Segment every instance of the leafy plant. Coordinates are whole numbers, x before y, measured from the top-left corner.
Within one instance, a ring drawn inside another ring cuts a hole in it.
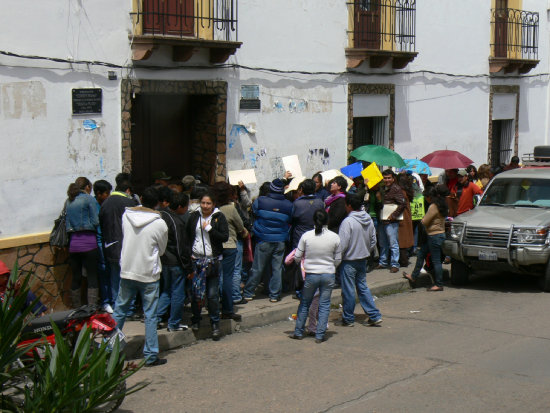
[[[66,343],[56,325],[52,324],[56,339],[56,346],[52,348],[46,348],[45,357],[41,358],[36,355],[34,363],[33,385],[25,388],[23,411],[36,412],[101,412],[116,410],[126,395],[133,393],[145,387],[148,383],[139,383],[126,389],[126,379],[135,373],[142,365],[128,365],[124,368],[124,357],[119,351],[118,338],[111,351],[108,347],[108,343],[104,342],[96,348],[96,344],[90,328],[81,330],[73,350]]]
[[[21,337],[22,331],[32,317],[32,309],[35,302],[26,307],[27,294],[29,290],[29,275],[23,278],[21,284],[17,286],[18,270],[17,261],[11,271],[6,290],[3,295],[0,306],[0,409],[14,410],[14,397],[21,393],[20,381],[24,374],[26,368],[21,364],[20,359],[24,354],[32,349],[34,344],[18,347]]]
[[[22,346],[20,344],[23,329],[34,316],[32,310],[38,299],[28,305],[27,300],[30,272],[18,283],[18,267],[17,262],[13,268],[0,307],[0,411],[51,412],[112,412],[121,404],[125,396],[144,388],[148,383],[140,382],[126,389],[126,380],[144,365],[126,364],[117,339],[111,349],[107,342],[97,343],[90,326],[81,330],[75,343],[65,339],[55,323],[51,323],[54,330],[56,346],[52,347],[44,341]],[[33,358],[23,357],[37,347],[45,349],[40,356],[37,350],[32,352]]]

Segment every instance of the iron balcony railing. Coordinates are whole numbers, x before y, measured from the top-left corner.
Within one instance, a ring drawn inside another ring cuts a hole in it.
[[[500,58],[538,60],[539,19],[539,13],[507,8],[498,8],[492,9],[491,30],[492,41],[491,46],[492,57]]]
[[[217,41],[238,41],[238,0],[140,0],[138,10],[132,14],[137,34],[143,35],[166,36],[186,38],[193,38]]]
[[[349,27],[348,34],[352,47],[360,49],[369,49],[408,52],[415,52],[416,16],[416,0],[348,0],[348,9],[353,25]]]

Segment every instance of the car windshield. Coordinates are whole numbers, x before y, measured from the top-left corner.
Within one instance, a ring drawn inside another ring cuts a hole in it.
[[[479,204],[482,205],[497,205],[523,207],[543,207],[550,208],[550,180],[546,179],[518,178],[497,178],[492,183],[487,190]]]

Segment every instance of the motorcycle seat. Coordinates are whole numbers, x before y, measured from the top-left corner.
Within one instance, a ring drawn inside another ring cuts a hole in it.
[[[66,327],[68,322],[71,318],[70,315],[75,310],[70,310],[66,311],[56,312],[40,317],[31,320],[28,325],[24,327],[23,332],[24,336],[29,334],[35,336],[48,335],[53,334],[53,329],[51,323],[55,323],[61,331]]]

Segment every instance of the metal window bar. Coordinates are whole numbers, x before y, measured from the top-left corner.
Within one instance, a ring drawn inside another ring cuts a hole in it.
[[[130,13],[136,24],[141,26],[144,35],[168,36],[186,38],[190,37],[209,40],[238,41],[238,0],[140,0],[140,6],[136,12]]]
[[[538,60],[539,20],[539,13],[507,8],[497,8],[492,10],[491,28],[492,38],[491,46],[492,56],[516,59],[521,59]]]
[[[353,41],[354,48],[415,52],[416,24],[416,0],[350,0],[346,3],[353,16],[353,27],[349,27],[348,34]]]

